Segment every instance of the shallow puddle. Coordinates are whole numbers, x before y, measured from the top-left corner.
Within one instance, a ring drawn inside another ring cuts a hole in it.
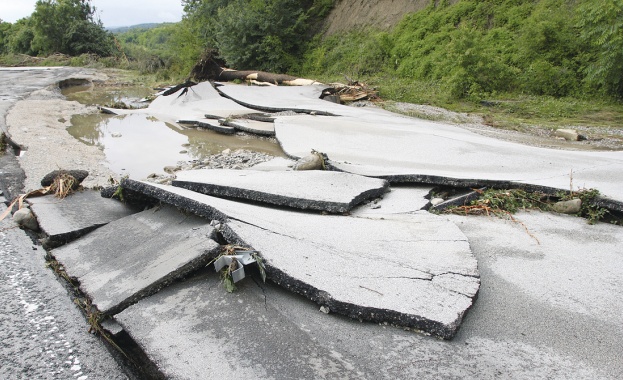
[[[155,91],[146,87],[138,86],[110,87],[95,87],[92,85],[81,85],[68,87],[61,89],[61,93],[69,100],[77,101],[83,104],[90,105],[106,105],[110,106],[116,103],[123,103],[134,108],[144,108],[148,106],[148,103],[138,101],[155,93]]]
[[[154,117],[142,114],[133,114],[125,116],[117,116],[102,114],[91,114],[89,115],[77,115],[71,118],[71,125],[67,130],[70,134],[85,144],[97,146],[104,151],[111,170],[122,175],[128,175],[132,178],[142,179],[153,173],[163,174],[164,166],[172,166],[181,161],[203,160],[208,156],[220,153],[226,149],[236,150],[242,149],[284,157],[284,152],[275,140],[246,135],[223,135],[209,130],[199,129],[161,121]],[[127,104],[131,104],[154,91],[134,87],[108,92],[83,86],[64,88],[63,93],[68,99],[91,105],[121,101]]]

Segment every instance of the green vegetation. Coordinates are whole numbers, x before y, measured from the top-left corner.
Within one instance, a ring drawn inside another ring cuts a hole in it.
[[[620,102],[623,95],[623,0],[581,1],[546,0],[526,2],[513,0],[481,1],[464,0],[451,5],[443,1],[436,6],[432,3],[422,11],[406,16],[400,24],[389,32],[372,30],[357,31],[324,39],[316,38],[307,50],[299,70],[301,74],[328,81],[350,77],[378,87],[382,98],[391,100],[436,105],[463,112],[479,112],[493,126],[520,129],[522,124],[557,125],[574,124],[608,126],[619,125],[623,109]]]
[[[88,0],[37,0],[34,13],[30,17],[19,20],[14,24],[2,23],[0,27],[0,52],[5,53],[36,55],[46,55],[58,53],[74,56],[87,53],[103,56],[111,56],[114,52],[114,46],[111,34],[107,33],[99,20],[95,18],[95,9]]]
[[[605,208],[598,206],[595,202],[601,193],[595,189],[582,189],[575,191],[562,191],[553,195],[540,192],[532,192],[521,189],[486,189],[478,192],[480,196],[468,205],[447,208],[444,212],[461,215],[490,215],[515,220],[512,215],[519,211],[526,210],[552,211],[555,202],[581,199],[580,211],[575,215],[585,218],[589,224],[594,224],[600,221],[607,220],[614,224],[621,224],[620,216],[612,214]]]

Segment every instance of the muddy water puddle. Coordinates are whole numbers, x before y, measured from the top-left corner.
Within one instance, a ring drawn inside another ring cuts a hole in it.
[[[148,106],[148,102],[142,102],[139,100],[151,95],[156,91],[145,87],[139,86],[103,87],[95,87],[92,85],[80,85],[63,88],[60,92],[69,100],[73,100],[88,105],[112,105],[116,103],[123,103],[134,108],[144,108]]]
[[[117,116],[102,114],[91,114],[72,116],[71,125],[67,130],[70,134],[83,143],[99,147],[105,153],[110,169],[121,175],[128,175],[132,178],[143,179],[152,173],[163,174],[163,167],[175,165],[181,161],[203,160],[209,156],[220,153],[226,149],[236,150],[243,149],[278,156],[285,156],[280,146],[274,140],[247,135],[224,135],[208,130],[166,122],[145,114],[133,114],[122,116]],[[79,91],[73,88],[62,90],[68,99],[91,105],[102,104],[112,101],[122,101],[130,104],[146,94],[140,90],[128,89],[110,94],[98,94],[104,90],[88,95],[93,89],[83,88]]]

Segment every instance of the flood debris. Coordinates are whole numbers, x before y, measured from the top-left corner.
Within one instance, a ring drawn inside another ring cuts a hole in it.
[[[327,100],[328,97],[334,96],[338,98],[340,103],[345,103],[366,100],[374,102],[381,100],[376,89],[369,86],[362,82],[349,80],[347,84],[339,83],[329,83],[329,87],[323,91],[321,98]]]
[[[41,180],[41,186],[44,187],[50,186],[57,182],[57,187],[60,188],[61,182],[65,181],[67,185],[73,190],[77,190],[80,185],[89,174],[89,172],[85,170],[54,170],[44,176]],[[73,179],[69,178],[70,175]],[[63,186],[67,188],[68,186]]]
[[[236,283],[244,279],[246,275],[244,267],[255,263],[258,268],[263,281],[266,282],[266,274],[263,260],[258,252],[245,247],[229,244],[222,247],[221,253],[214,261],[214,268],[216,272],[221,272],[221,276],[223,284],[227,292],[231,293],[236,290]]]

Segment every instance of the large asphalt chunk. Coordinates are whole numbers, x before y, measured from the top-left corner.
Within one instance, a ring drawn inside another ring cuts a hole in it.
[[[570,151],[529,146],[496,139],[480,135],[456,126],[423,120],[406,118],[377,111],[363,109],[360,114],[337,117],[301,115],[275,118],[276,136],[287,155],[295,157],[305,156],[312,149],[325,153],[331,160],[330,164],[339,170],[356,174],[387,179],[392,183],[402,182],[476,186],[489,184],[499,186],[538,186],[565,190],[581,188],[596,188],[606,197],[621,202],[623,198],[623,192],[620,185],[623,181],[623,152]]]
[[[221,96],[213,87],[210,82],[203,82],[186,89],[181,89],[177,92],[167,96],[161,95],[154,99],[147,108],[130,110],[124,110],[101,107],[104,112],[118,115],[133,114],[147,114],[156,116],[166,120],[177,120],[181,119],[191,121],[195,121],[204,120],[204,115],[209,114],[213,116],[225,118],[243,115],[256,112]]]
[[[277,283],[326,307],[332,311],[358,319],[389,323],[423,330],[443,338],[453,338],[466,311],[470,308],[479,288],[479,275],[476,262],[465,236],[455,225],[444,218],[426,213],[361,217],[321,215],[275,209],[230,201],[205,195],[175,187],[125,180],[123,186],[175,204],[190,211],[201,213],[203,208],[216,209],[226,216],[221,231],[229,242],[248,246],[259,251],[265,260],[268,277]]]
[[[51,251],[52,255],[65,266],[67,273],[80,281],[81,288],[92,300],[99,310],[107,314],[115,314],[142,298],[155,292],[172,281],[182,277],[205,264],[219,253],[220,247],[212,238],[214,230],[206,220],[192,215],[186,215],[172,207],[166,206],[159,209],[152,209],[115,221],[68,245]]]
[[[386,181],[344,173],[324,171],[286,171],[272,172],[249,170],[229,170],[223,169],[207,170],[176,172],[177,179],[173,181],[173,185],[209,195],[237,198],[302,209],[310,209],[336,213],[348,211],[358,204],[368,199],[381,196],[389,189]]]
[[[288,310],[279,310],[268,304],[262,290],[253,281],[246,281],[238,284],[238,291],[232,294],[225,292],[216,273],[209,273],[172,286],[150,297],[144,299],[114,317],[142,348],[168,379],[234,378],[263,379],[313,379],[326,378],[359,379],[363,376],[353,365],[350,358],[343,358],[321,342],[317,341],[290,319]]]
[[[114,200],[102,198],[99,191],[93,191],[85,190],[60,199],[52,195],[42,197],[28,198],[31,208],[39,223],[40,228],[48,235],[47,244],[51,246],[59,246],[75,239],[93,230],[106,224],[133,214],[139,210]]]

